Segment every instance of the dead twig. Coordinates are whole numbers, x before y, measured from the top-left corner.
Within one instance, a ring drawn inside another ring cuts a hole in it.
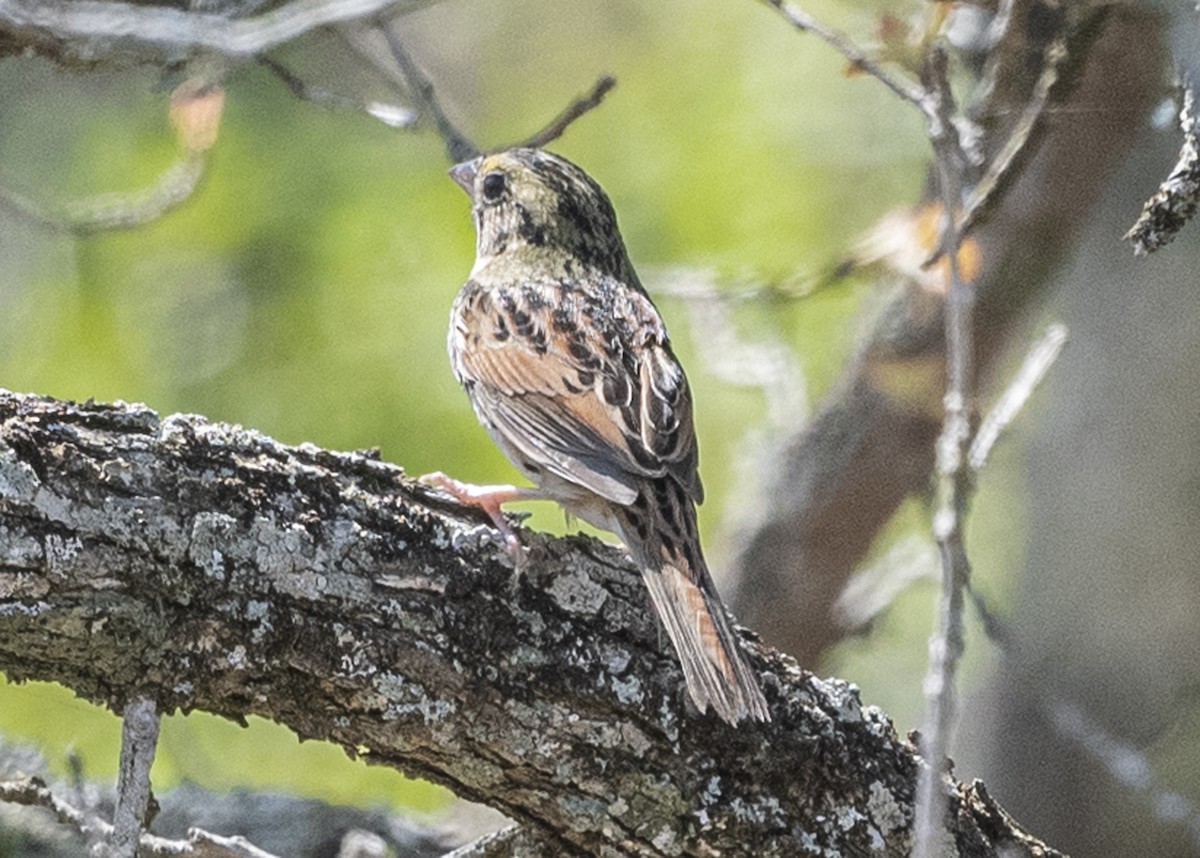
[[[1015,377],[983,420],[972,441],[968,455],[968,462],[973,471],[978,472],[983,468],[996,442],[1026,403],[1057,359],[1068,339],[1068,332],[1064,325],[1052,324],[1029,351]]]
[[[811,33],[828,44],[849,61],[854,68],[875,77],[896,95],[915,106],[929,117],[931,109],[929,93],[917,83],[889,72],[845,35],[825,25],[795,5],[784,0],[764,0],[766,4],[777,10],[786,20],[799,30]]]
[[[998,152],[990,159],[986,173],[973,188],[959,215],[958,231],[963,237],[970,232],[982,216],[999,199],[999,191],[1011,175],[1014,167],[1026,153],[1042,118],[1051,93],[1067,55],[1067,32],[1064,30],[1056,35],[1045,50],[1040,74],[1020,117]]]
[[[110,850],[111,858],[135,858],[151,799],[150,771],[155,757],[160,725],[160,717],[153,699],[139,696],[126,705],[122,715],[122,740],[116,801]]]
[[[1194,111],[1194,91],[1190,82],[1185,81],[1182,87],[1182,102],[1178,120],[1184,138],[1175,167],[1153,196],[1145,203],[1141,215],[1123,238],[1133,242],[1135,255],[1146,255],[1166,245],[1195,215],[1200,197],[1200,139],[1197,135]]]
[[[256,58],[258,62],[278,77],[297,98],[332,109],[348,109],[358,112],[366,113],[393,128],[412,128],[416,126],[419,117],[417,112],[403,106],[376,102],[365,102],[339,94],[323,88],[309,84],[278,61],[268,55],[261,55]]]
[[[142,833],[138,842],[138,854],[158,858],[278,858],[273,855],[252,845],[242,837],[222,837],[197,828],[189,829],[187,841],[172,840]],[[52,812],[59,822],[75,829],[86,836],[108,838],[113,835],[113,826],[102,820],[92,818],[59,797],[39,778],[23,778],[0,782],[0,801],[29,806],[42,807]]]
[[[940,249],[948,257],[945,309],[947,380],[943,429],[937,443],[938,500],[932,527],[942,565],[942,589],[937,612],[938,630],[930,642],[929,662],[925,680],[926,712],[921,733],[921,751],[926,763],[918,778],[913,858],[932,858],[939,853],[946,804],[942,770],[956,718],[957,702],[955,688],[957,671],[963,650],[963,595],[971,573],[963,537],[963,522],[971,487],[971,474],[965,463],[971,436],[971,417],[975,378],[973,330],[974,284],[962,277],[959,262],[960,232],[955,214],[961,200],[966,158],[953,125],[955,106],[948,79],[946,54],[939,45],[931,48],[922,79],[932,98],[935,113],[929,127],[943,210]]]
[[[410,56],[391,26],[382,24],[377,28],[383,35],[393,58],[402,72],[412,96],[417,103],[420,114],[430,119],[445,143],[449,159],[456,163],[472,159],[480,154],[480,150],[448,119],[436,96],[432,83]]]
[[[81,235],[136,228],[158,219],[174,210],[189,199],[203,175],[206,162],[203,153],[186,152],[163,172],[151,186],[137,191],[108,193],[69,202],[57,208],[50,208],[13,189],[0,187],[0,206],[31,222],[53,231]]]
[[[91,44],[93,53],[97,43],[105,40],[128,43],[132,41],[170,50],[205,48],[227,56],[248,56],[264,52],[320,27],[378,14],[386,10],[393,13],[410,11],[429,5],[437,0],[294,0],[255,17],[232,18],[222,14],[187,11],[166,6],[91,0],[0,0],[0,22],[10,29],[35,32],[56,40],[84,40]]]
[[[573,122],[600,105],[606,95],[616,84],[616,78],[606,73],[596,82],[588,93],[574,100],[542,129],[517,145],[529,148],[541,148],[560,137]]]

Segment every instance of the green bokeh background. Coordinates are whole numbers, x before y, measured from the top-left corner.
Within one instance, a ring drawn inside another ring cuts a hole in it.
[[[228,78],[225,119],[202,186],[181,210],[135,231],[74,239],[8,218],[0,243],[0,386],[65,398],[142,401],[162,413],[184,411],[250,426],[282,440],[346,449],[380,446],[383,456],[415,474],[438,469],[478,482],[511,480],[514,473],[482,432],[448,368],[444,347],[448,306],[472,263],[473,237],[466,197],[444,174],[449,165],[434,133],[396,132],[363,115],[301,103],[264,68],[247,63]],[[446,1],[400,20],[398,31],[433,79],[449,113],[484,147],[528,136],[605,71],[620,81],[602,108],[579,121],[553,148],[583,165],[608,189],[638,267],[685,266],[712,270],[721,282],[815,276],[837,264],[877,217],[919,196],[928,152],[920,119],[868,78],[846,74],[843,62],[818,41],[794,32],[762,4],[721,0],[591,3]],[[0,181],[49,203],[149,185],[176,157],[165,90],[153,70],[71,77],[36,59],[0,63]],[[446,792],[350,761],[333,746],[298,742],[286,729],[255,720],[248,729],[201,714],[168,717],[154,775],[157,790],[187,779],[212,787],[268,786],[336,801],[432,808],[447,800]],[[719,380],[677,299],[659,301],[694,385],[707,502],[701,520],[715,565],[721,567],[723,523],[737,514],[726,501],[739,479],[738,446],[767,428],[763,395]],[[744,309],[734,317],[744,338],[785,342],[795,353],[812,404],[836,378],[882,296],[850,282],[793,304]],[[869,637],[844,643],[819,670],[844,674],[907,729],[917,725],[933,589],[924,583],[903,594]],[[113,776],[119,732],[116,718],[52,685],[0,686],[0,734],[37,743],[58,764],[74,748],[92,777]],[[1021,521],[988,509],[1021,486],[1001,462],[980,496],[971,534],[982,588],[1001,592],[1020,557],[987,553],[992,540],[1019,546]],[[315,84],[354,93],[364,78],[359,62],[333,39],[317,40],[282,51],[281,57]],[[921,4],[810,2],[810,11],[868,41],[884,8],[906,16]],[[915,504],[899,518],[886,543],[925,532],[925,511]],[[563,519],[553,507],[533,505],[532,527],[562,531]],[[990,658],[983,647],[972,649],[966,682]]]

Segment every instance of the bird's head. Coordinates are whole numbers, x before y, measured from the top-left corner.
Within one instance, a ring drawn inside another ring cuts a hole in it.
[[[477,265],[499,256],[517,256],[535,265],[539,260],[573,259],[624,279],[632,274],[611,203],[602,188],[580,168],[563,158],[542,150],[520,148],[483,156],[457,165],[450,170],[451,177],[466,190],[472,199],[477,238]]]

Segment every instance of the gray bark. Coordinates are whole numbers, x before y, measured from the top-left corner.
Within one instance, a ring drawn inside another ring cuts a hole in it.
[[[659,636],[636,569],[614,549],[582,536],[556,539],[524,532],[529,563],[519,579],[485,520],[427,491],[372,455],[285,446],[255,432],[186,414],[161,418],[141,405],[76,404],[0,391],[0,667],[13,679],[53,680],[117,711],[137,695],[152,698],[163,713],[201,709],[239,720],[253,713],[287,725],[304,738],[329,740],[368,760],[446,785],[461,796],[497,807],[519,823],[523,833],[478,854],[518,854],[532,842],[558,854],[693,855],[907,854],[918,758],[880,710],[860,703],[856,689],[842,681],[816,679],[783,654],[747,644],[771,705],[772,723],[735,729],[689,708],[676,658]],[[1023,833],[979,785],[949,780],[948,834],[962,855],[1057,855]]]
[[[141,64],[163,65],[206,52],[230,59],[246,58],[276,48],[325,26],[383,15],[403,14],[432,4],[435,0],[217,0],[194,3],[192,9],[177,8],[181,4],[103,0],[0,0],[0,56],[37,53],[60,65],[80,69],[124,67]]]

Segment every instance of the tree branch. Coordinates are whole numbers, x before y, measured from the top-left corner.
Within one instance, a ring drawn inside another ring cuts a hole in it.
[[[124,52],[144,61],[177,58],[180,51],[206,49],[228,56],[251,56],[276,47],[323,26],[389,12],[406,12],[426,6],[437,0],[294,0],[255,17],[237,18],[228,13],[186,11],[174,7],[116,2],[112,0],[0,0],[0,28],[27,43],[60,46],[63,54],[81,62],[112,61]]]
[[[974,356],[982,387],[1016,334],[1022,342],[1027,313],[1053,286],[1058,265],[1098,199],[1106,178],[1141,136],[1145,118],[1159,98],[1164,49],[1160,20],[1147,9],[1127,5],[1097,6],[1075,0],[1060,4],[1016,0],[1002,43],[996,47],[999,68],[993,94],[977,115],[996,180],[971,223],[967,242],[975,268]],[[927,495],[935,467],[934,447],[940,430],[946,359],[942,295],[897,265],[906,287],[881,315],[876,328],[819,413],[803,430],[781,440],[765,482],[774,502],[768,512],[737,538],[732,606],[769,641],[810,664],[847,633],[831,611],[847,582],[867,555],[875,538],[906,498]],[[899,242],[924,258],[922,209],[901,220],[913,227]],[[1065,37],[1066,58],[1052,46]],[[1021,152],[1015,157],[1011,149],[1019,139]]]
[[[1123,238],[1132,242],[1135,254],[1146,255],[1169,243],[1188,221],[1195,216],[1200,195],[1200,138],[1196,133],[1194,107],[1194,89],[1191,81],[1184,81],[1182,87],[1182,102],[1179,115],[1179,124],[1184,138],[1176,165],[1153,196],[1146,202],[1138,219]]]
[[[145,697],[136,697],[126,705],[122,714],[122,742],[110,858],[135,858],[151,799],[151,769],[157,749],[160,726],[160,717],[153,700]]]
[[[139,854],[160,858],[278,858],[273,855],[257,848],[241,837],[222,837],[197,828],[191,828],[186,841],[171,840],[142,833],[135,841]],[[112,837],[115,827],[101,820],[89,819],[88,815],[57,795],[37,777],[10,781],[0,781],[0,801],[49,810],[60,823],[71,827],[86,835]]]
[[[461,796],[495,806],[563,855],[598,851],[617,856],[802,854],[811,842],[852,854],[907,854],[919,760],[878,709],[862,706],[852,685],[810,677],[783,655],[749,644],[773,711],[771,724],[735,729],[689,709],[675,655],[661,644],[635,569],[613,549],[583,537],[555,539],[525,532],[530,568],[516,587],[495,534],[474,512],[446,504],[391,466],[363,455],[285,446],[254,432],[182,414],[161,419],[143,406],[75,404],[0,391],[0,665],[12,679],[51,679],[118,710],[139,695],[155,700],[159,711],[202,709],[239,720],[253,713],[288,725],[302,737],[327,739],[368,760],[449,786]],[[979,799],[978,788],[952,782],[947,819],[961,855],[1051,854]]]

